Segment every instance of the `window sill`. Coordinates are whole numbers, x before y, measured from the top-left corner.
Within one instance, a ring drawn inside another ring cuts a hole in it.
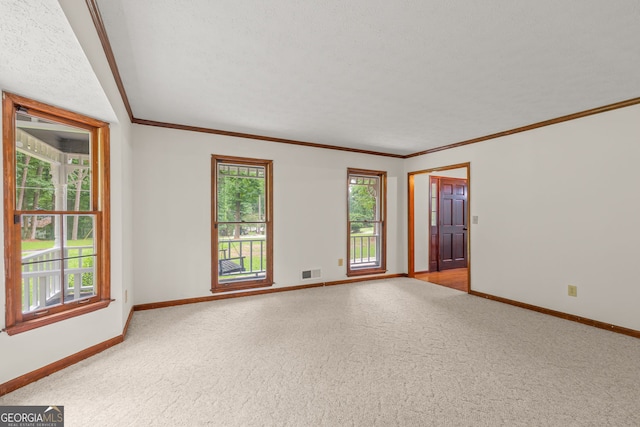
[[[237,282],[232,282],[227,285],[223,284],[219,284],[211,288],[211,292],[215,294],[234,291],[251,289],[269,287],[273,285],[273,281],[255,281],[245,282],[239,281]]]
[[[388,271],[383,267],[381,268],[374,268],[360,269],[348,270],[346,275],[349,277],[356,276],[360,276],[376,274],[384,274]]]
[[[84,305],[44,317],[33,319],[10,326],[5,329],[8,335],[13,335],[24,332],[71,318],[82,315],[105,308],[114,300],[102,300],[88,305]]]

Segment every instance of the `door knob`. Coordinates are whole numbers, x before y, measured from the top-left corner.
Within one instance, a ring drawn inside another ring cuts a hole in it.
[[[463,231],[467,231],[468,230],[467,227],[463,227]]]

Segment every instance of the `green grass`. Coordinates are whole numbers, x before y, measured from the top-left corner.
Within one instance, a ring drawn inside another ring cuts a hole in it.
[[[351,243],[351,251],[350,255],[352,260],[360,261],[361,257],[365,259],[370,258],[374,259],[376,256],[376,238],[370,234],[351,234],[351,237],[365,237],[365,239],[362,239],[362,249],[360,246],[360,239],[355,239],[355,244]],[[369,242],[369,246],[367,246],[367,235]]]
[[[244,258],[243,265],[245,272],[241,273],[219,276],[222,278],[240,278],[253,270],[253,274],[262,270],[266,270],[267,264],[267,256],[266,239],[261,236],[252,236],[245,240],[235,241],[231,238],[220,238],[219,243],[220,251],[218,255],[220,259],[225,258],[234,258],[239,257],[241,252]],[[239,262],[239,260],[233,260],[233,262]],[[262,248],[262,257],[261,254],[261,246]]]
[[[366,236],[375,234],[374,233],[373,231],[373,227],[363,227],[357,232],[351,234],[352,237]]]
[[[53,248],[54,244],[54,240],[34,240],[32,241],[22,241],[22,248],[23,256],[25,252],[30,252]],[[80,240],[71,240],[67,241],[66,245],[67,247],[88,246],[93,246],[93,239],[82,239]]]

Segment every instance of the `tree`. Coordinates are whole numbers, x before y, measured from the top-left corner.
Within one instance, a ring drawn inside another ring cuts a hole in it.
[[[19,191],[19,195],[17,201],[17,205],[16,210],[20,211],[22,208],[27,181],[29,169],[28,166],[32,157],[22,153],[18,153],[18,158],[22,157],[23,161],[17,163],[22,166],[22,172],[17,174],[22,175],[21,184]]]
[[[50,209],[53,207],[54,187],[50,175],[50,164],[47,162],[18,151],[16,154],[16,177],[19,177],[20,186],[17,190],[16,199],[16,206],[17,210],[27,210]],[[32,215],[27,216],[22,226],[22,237],[26,239],[35,239],[37,234],[38,225],[37,216]],[[46,230],[47,236],[53,237],[53,225],[48,227]]]
[[[241,171],[233,170],[234,175],[229,175],[219,172],[218,177],[217,189],[218,193],[218,222],[236,222],[233,227],[233,233],[234,239],[239,239],[241,232],[241,226],[240,222],[264,222],[264,209],[263,202],[264,198],[265,182],[264,178],[250,176],[246,174],[243,176]],[[228,232],[226,229],[223,233]]]
[[[349,199],[349,219],[351,222],[351,232],[358,232],[362,226],[364,221],[376,221],[376,193],[375,188],[369,185],[350,184],[349,189],[350,194]]]
[[[34,191],[33,201],[32,205],[34,210],[38,208],[41,190],[40,188],[36,188]],[[37,222],[36,217],[33,217],[31,227],[30,239],[35,241],[37,230]],[[44,169],[44,165],[41,161],[39,164],[38,169],[36,173],[36,181],[41,180],[43,173]]]
[[[70,186],[68,192],[68,205],[70,200],[73,200],[73,211],[77,212],[81,210],[86,210],[90,209],[90,173],[89,169],[78,168],[68,175],[68,182],[73,183],[73,187]],[[87,222],[88,218],[81,217],[78,215],[74,215],[71,230],[71,240],[78,240],[78,235],[80,224]],[[91,230],[86,231],[86,223],[85,226],[82,234],[85,235],[91,232]]]

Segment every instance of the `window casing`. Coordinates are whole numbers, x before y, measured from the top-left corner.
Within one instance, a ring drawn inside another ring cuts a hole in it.
[[[347,267],[347,275],[351,276],[386,273],[386,172],[349,168],[347,176],[347,204],[348,208],[347,227],[347,256],[348,260]]]
[[[106,307],[110,304],[109,163],[109,124],[91,118],[9,93],[3,93],[4,238],[5,246],[6,331],[11,335]]]
[[[213,155],[212,160],[212,284],[211,291],[215,293],[236,290],[270,286],[273,284],[273,258],[272,161],[265,160]]]

